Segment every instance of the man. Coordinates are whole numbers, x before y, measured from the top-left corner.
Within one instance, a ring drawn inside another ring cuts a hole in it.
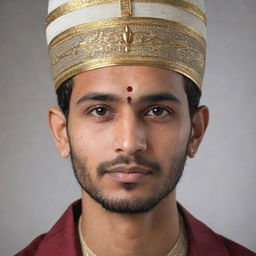
[[[208,124],[209,115],[207,107],[199,105],[205,60],[206,15],[203,1],[132,1],[127,0],[113,1],[53,1],[49,1],[49,15],[46,22],[51,66],[60,108],[52,107],[49,111],[49,124],[58,150],[65,159],[70,156],[75,174],[82,190],[82,200],[72,204],[61,218],[49,232],[36,238],[30,245],[17,255],[134,255],[208,255],[254,255],[256,254],[231,241],[215,233],[188,213],[176,200],[175,188],[182,174],[187,156],[194,157],[202,140]]]

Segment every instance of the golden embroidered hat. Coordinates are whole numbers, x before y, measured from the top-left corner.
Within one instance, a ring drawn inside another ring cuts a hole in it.
[[[46,20],[46,31],[49,53],[51,61],[51,70],[56,90],[66,79],[88,70],[117,65],[144,65],[163,68],[178,72],[189,78],[201,89],[205,65],[206,37],[206,17],[204,0],[49,0],[48,16]]]

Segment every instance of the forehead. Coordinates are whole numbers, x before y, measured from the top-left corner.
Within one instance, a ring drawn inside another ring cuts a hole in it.
[[[76,98],[80,97],[86,93],[92,92],[109,93],[116,94],[123,97],[130,93],[134,99],[145,94],[150,94],[162,92],[169,92],[180,98],[186,97],[184,87],[184,81],[183,76],[173,71],[157,68],[145,66],[116,66],[112,67],[108,67],[84,72],[74,77],[74,88],[72,94],[72,98]],[[127,89],[128,87],[132,87],[132,91]]]

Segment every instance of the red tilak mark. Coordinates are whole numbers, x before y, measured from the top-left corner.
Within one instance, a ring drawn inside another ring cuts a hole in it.
[[[131,103],[132,99],[131,97],[127,97],[127,100],[129,104]]]
[[[134,91],[133,90],[133,89],[130,85],[128,88],[127,86],[127,91],[130,92]]]

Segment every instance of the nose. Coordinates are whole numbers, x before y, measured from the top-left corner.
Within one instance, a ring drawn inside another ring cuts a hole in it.
[[[142,124],[134,114],[128,113],[127,114],[118,120],[116,124],[113,132],[114,134],[114,144],[113,142],[115,152],[120,153],[124,153],[128,155],[133,155],[133,154],[146,151],[147,148],[146,133],[145,129]]]

